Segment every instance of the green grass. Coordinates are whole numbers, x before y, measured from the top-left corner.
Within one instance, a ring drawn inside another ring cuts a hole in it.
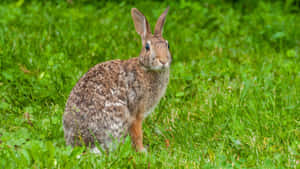
[[[24,1],[0,3],[0,168],[300,168],[300,102],[300,16],[298,7],[290,5],[290,1],[269,3],[265,2],[248,3],[237,2],[233,3],[221,1],[181,2],[111,2],[107,3],[85,1],[71,5],[63,1],[54,2]],[[149,155],[140,154],[132,150],[129,138],[113,152],[107,155],[99,156],[89,153],[84,153],[87,149],[79,147],[73,149],[65,144],[62,127],[62,119],[65,103],[72,88],[83,74],[94,65],[100,62],[113,59],[126,59],[138,56],[141,47],[140,38],[135,31],[130,12],[131,7],[137,7],[146,15],[153,29],[157,18],[167,5],[171,5],[164,30],[164,37],[169,41],[173,59],[171,78],[166,94],[153,114],[144,121],[144,140]],[[83,153],[79,160],[75,157]]]

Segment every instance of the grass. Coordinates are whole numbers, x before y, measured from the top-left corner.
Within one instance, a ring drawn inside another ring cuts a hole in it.
[[[300,163],[300,56],[300,23],[299,8],[287,2],[246,2],[211,1],[191,2],[182,1],[174,2],[95,2],[85,1],[71,5],[63,1],[42,2],[38,1],[21,1],[0,2],[0,168],[300,168]],[[171,78],[166,94],[153,114],[146,119],[143,127],[145,144],[148,148],[148,155],[140,154],[132,150],[129,138],[112,153],[101,156],[85,153],[86,149],[81,147],[72,148],[66,145],[63,138],[62,119],[65,103],[72,88],[83,74],[94,65],[100,62],[113,59],[126,59],[138,56],[141,47],[140,38],[136,32],[130,14],[130,8],[137,7],[146,15],[153,29],[158,17],[168,4],[170,9],[164,30],[164,37],[169,41],[173,59]],[[82,153],[81,159],[75,158]]]

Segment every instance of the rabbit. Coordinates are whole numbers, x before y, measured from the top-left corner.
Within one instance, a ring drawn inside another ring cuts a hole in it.
[[[131,8],[131,13],[136,31],[141,36],[142,42],[142,48],[139,56],[126,60],[114,60],[100,63],[91,68],[77,83],[73,88],[68,98],[63,116],[63,121],[64,137],[67,145],[76,146],[90,146],[93,151],[100,152],[97,149],[97,142],[103,150],[109,151],[115,139],[119,140],[125,137],[129,134],[131,138],[132,144],[136,151],[141,152],[146,151],[143,144],[142,122],[154,109],[164,95],[169,81],[170,66],[172,59],[168,42],[162,36],[163,27],[169,6],[159,18],[155,26],[154,34],[151,33],[150,26],[145,16],[136,8]]]

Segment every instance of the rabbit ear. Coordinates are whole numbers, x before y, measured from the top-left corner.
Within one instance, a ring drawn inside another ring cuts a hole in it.
[[[146,18],[138,9],[134,8],[131,9],[131,14],[134,22],[135,28],[137,32],[142,38],[143,40],[146,36],[146,35],[150,33],[151,35],[151,31],[150,26]]]
[[[168,12],[169,8],[168,6],[167,9],[162,13],[157,22],[155,26],[154,36],[155,35],[162,36],[163,24],[164,26],[166,16]]]

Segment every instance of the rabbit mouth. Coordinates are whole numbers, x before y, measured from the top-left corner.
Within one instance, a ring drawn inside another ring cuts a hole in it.
[[[151,70],[156,71],[164,71],[169,69],[169,64],[167,63],[165,64],[163,64],[155,66],[150,67]]]
[[[156,62],[152,63],[149,63],[145,64],[144,62],[140,61],[141,66],[145,69],[151,71],[164,71],[169,69],[170,67],[170,62],[168,62],[164,64]]]

